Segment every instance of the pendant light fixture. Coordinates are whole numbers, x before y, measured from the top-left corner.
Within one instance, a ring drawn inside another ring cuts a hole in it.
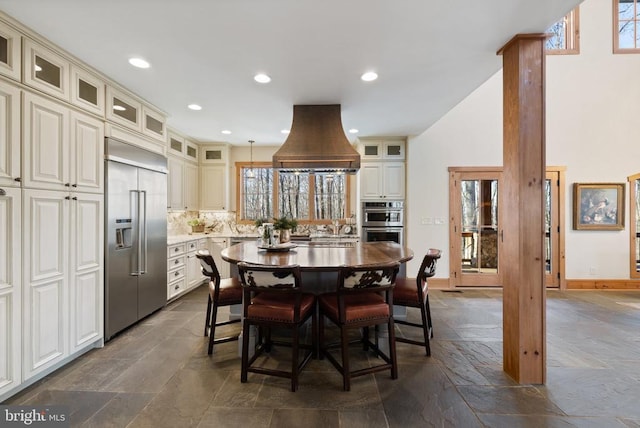
[[[250,167],[246,174],[246,178],[250,180],[256,179],[255,178],[255,174],[253,168],[253,145],[255,141],[253,140],[248,140],[248,141],[250,145]]]

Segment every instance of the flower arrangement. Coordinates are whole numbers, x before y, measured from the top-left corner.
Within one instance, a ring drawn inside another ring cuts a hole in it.
[[[192,227],[192,232],[203,232],[204,230],[205,224],[205,220],[203,219],[197,218],[193,218],[189,220],[188,219],[187,224]]]
[[[279,230],[292,230],[296,228],[298,224],[297,220],[293,218],[281,217],[279,218],[274,218],[274,229]]]

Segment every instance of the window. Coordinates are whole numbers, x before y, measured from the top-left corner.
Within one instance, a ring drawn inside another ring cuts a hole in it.
[[[639,16],[640,10],[638,7],[638,0],[614,0],[613,22],[613,28],[614,32],[613,39],[614,44],[613,49],[614,53],[640,53],[640,33],[638,28],[639,22]]]
[[[568,14],[551,26],[546,32],[552,36],[547,39],[545,47],[547,54],[579,54],[579,6]]]
[[[328,223],[334,219],[341,219],[348,216],[349,186],[349,178],[342,174],[280,173],[272,168],[270,163],[247,163],[237,162],[236,166],[237,176],[236,187],[238,214],[238,221],[248,223],[260,218],[288,217],[297,219],[300,223]]]

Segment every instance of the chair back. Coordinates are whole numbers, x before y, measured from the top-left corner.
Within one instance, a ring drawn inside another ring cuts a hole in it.
[[[380,265],[374,265],[362,267],[344,267],[339,271],[338,284],[338,293],[353,292],[362,292],[381,291],[391,289],[395,283],[396,276],[399,270],[399,262]]]
[[[272,266],[264,265],[257,265],[241,262],[238,265],[238,271],[242,284],[242,286],[253,291],[290,291],[298,289],[300,285],[301,279],[300,269],[299,265]]]
[[[436,267],[438,259],[441,257],[441,250],[432,248],[428,250],[424,257],[418,273],[417,278],[419,282],[425,281],[429,278],[434,276],[436,272]]]
[[[214,260],[208,250],[197,250],[196,255],[200,262],[203,275],[208,276],[210,280],[215,282],[216,284],[220,282],[220,275]]]

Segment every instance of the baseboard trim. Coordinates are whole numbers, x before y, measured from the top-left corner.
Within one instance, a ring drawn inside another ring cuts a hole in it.
[[[575,279],[566,279],[567,289],[572,290],[605,290],[609,289],[613,290],[640,289],[640,280],[618,279],[597,279],[593,280]]]
[[[640,290],[640,280],[622,279],[596,279],[592,280],[578,279],[566,279],[566,290],[632,290],[636,289]],[[451,287],[450,284],[449,278],[429,278],[428,283],[430,289],[452,289],[457,287]]]

